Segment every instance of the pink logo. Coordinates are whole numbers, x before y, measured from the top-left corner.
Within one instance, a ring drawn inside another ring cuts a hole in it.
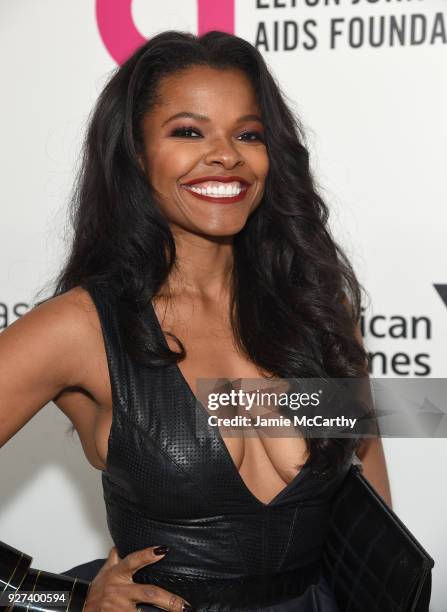
[[[132,0],[96,0],[96,17],[99,31],[104,45],[113,59],[119,64],[123,63],[135,50],[147,41],[137,29],[132,18],[131,8]],[[198,22],[198,34],[201,35],[211,30],[219,30],[234,34],[234,6],[235,0],[197,0]]]

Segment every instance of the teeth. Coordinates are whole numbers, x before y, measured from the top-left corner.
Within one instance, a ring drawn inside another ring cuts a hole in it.
[[[195,186],[187,186],[188,189],[190,189],[196,193],[208,196],[223,197],[233,197],[241,193],[242,189],[240,183],[227,183],[229,184],[220,183],[218,184],[214,183],[202,188]]]

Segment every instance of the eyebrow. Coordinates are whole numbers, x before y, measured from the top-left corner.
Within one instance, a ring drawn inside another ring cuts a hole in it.
[[[162,125],[165,125],[169,122],[175,119],[180,118],[187,118],[194,119],[198,121],[204,121],[208,122],[212,120],[204,115],[192,112],[184,111],[177,113],[166,120]],[[263,122],[260,116],[256,114],[247,114],[239,117],[236,121],[236,123],[240,123],[246,121],[257,121],[261,123]]]

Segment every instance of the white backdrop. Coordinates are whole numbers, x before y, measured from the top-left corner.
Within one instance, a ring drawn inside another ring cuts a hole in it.
[[[352,0],[235,0],[234,32],[258,46],[306,128],[313,167],[322,193],[331,207],[333,231],[352,258],[356,271],[372,298],[364,313],[365,344],[374,356],[372,376],[447,376],[446,344],[447,305],[433,285],[447,290],[445,231],[447,221],[444,144],[447,140],[446,103],[447,0]],[[38,290],[52,279],[60,267],[65,249],[66,207],[88,114],[129,41],[146,38],[168,27],[196,32],[207,23],[231,27],[230,0],[212,3],[208,0],[166,0],[163,14],[157,14],[155,0],[101,0],[2,0],[0,7],[1,82],[0,115],[1,129],[0,330],[24,313]],[[105,557],[113,544],[108,533],[99,472],[87,463],[77,436],[67,437],[68,419],[50,403],[0,450],[0,539],[34,556],[33,566],[56,572],[98,557]],[[447,447],[445,439],[384,439],[395,511],[434,558],[432,612],[447,611],[447,493],[446,489]],[[429,320],[431,333],[394,339],[389,331],[393,315],[411,322],[412,317],[425,316]],[[127,11],[129,30],[112,32],[113,11]],[[376,321],[371,334],[372,316],[384,317]],[[110,24],[101,34],[98,23]]]

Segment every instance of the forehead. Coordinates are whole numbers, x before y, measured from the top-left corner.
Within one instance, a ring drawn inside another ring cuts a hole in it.
[[[194,66],[162,78],[158,84],[157,91],[158,105],[154,109],[157,113],[165,115],[175,110],[194,110],[198,112],[202,109],[204,113],[210,115],[218,115],[225,109],[230,111],[234,107],[237,113],[243,108],[249,109],[258,108],[255,91],[247,75],[241,70],[231,68],[225,69],[217,69],[204,66]]]

